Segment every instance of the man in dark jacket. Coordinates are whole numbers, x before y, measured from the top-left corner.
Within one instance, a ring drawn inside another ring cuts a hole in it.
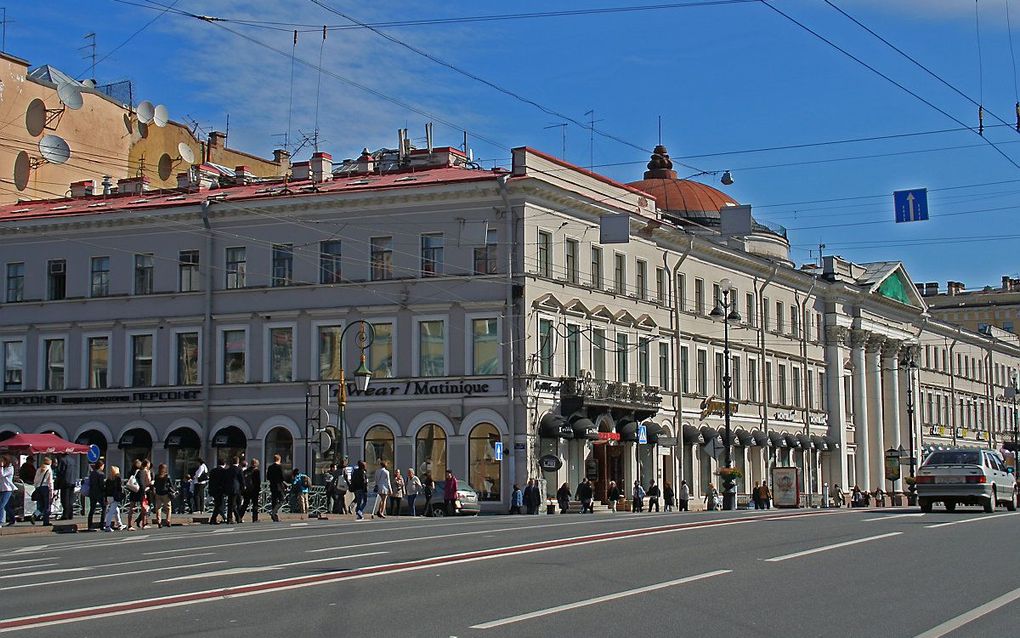
[[[100,508],[100,521],[101,525],[105,520],[106,512],[105,473],[105,464],[103,460],[99,460],[93,466],[88,477],[88,494],[89,502],[88,521],[87,530],[93,530],[93,520],[97,507]]]
[[[223,511],[225,492],[225,483],[228,478],[226,464],[225,460],[220,459],[216,467],[212,468],[209,472],[209,480],[208,489],[214,500],[213,507],[213,511],[208,522],[215,525],[219,523],[219,519],[225,516]]]
[[[350,483],[350,489],[355,493],[355,508],[356,520],[363,520],[363,513],[367,503],[367,489],[368,485],[367,472],[367,466],[363,460],[358,462],[356,467],[352,473]]]
[[[260,506],[261,476],[258,460],[253,459],[248,467],[244,470],[243,493],[243,497],[238,516],[238,522],[242,521],[245,514],[250,504],[252,510],[252,522],[257,522]]]
[[[235,456],[232,459],[232,464],[226,468],[223,481],[224,497],[227,514],[227,523],[240,523],[240,499],[242,495],[244,478],[239,458]]]
[[[266,471],[266,479],[269,484],[271,499],[271,517],[274,522],[279,522],[279,510],[284,498],[285,490],[285,483],[283,469],[281,463],[281,456],[277,453],[273,458],[273,463],[269,465]]]
[[[73,518],[74,495],[77,479],[75,468],[71,460],[70,455],[63,455],[58,462],[55,475],[55,486],[59,491],[61,505],[62,509],[61,520],[69,520]]]
[[[579,484],[575,491],[575,496],[581,503],[581,514],[586,512],[593,513],[593,505],[592,501],[593,497],[593,490],[588,478],[586,476]]]

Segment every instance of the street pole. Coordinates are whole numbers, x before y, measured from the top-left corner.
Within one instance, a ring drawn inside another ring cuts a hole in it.
[[[736,510],[735,484],[732,476],[732,457],[731,453],[732,439],[730,408],[731,385],[732,381],[730,374],[729,327],[730,320],[739,322],[741,318],[730,298],[731,288],[731,283],[729,279],[723,279],[720,283],[720,291],[722,298],[718,300],[718,304],[710,314],[714,318],[723,320],[724,326],[724,373],[723,377],[724,399],[725,453],[725,466],[727,470],[723,479],[723,510]]]
[[[913,350],[909,347],[907,351],[906,367],[908,379],[907,396],[907,410],[909,430],[909,437],[908,435],[910,460],[909,468],[910,482],[908,498],[908,505],[912,506],[916,504],[916,487],[914,483],[916,459],[915,444],[915,428],[914,413],[913,390],[913,376],[916,368],[916,364],[914,360]]]
[[[347,396],[346,380],[343,362],[343,344],[348,331],[356,325],[359,329],[357,341],[360,352],[360,364],[354,375],[358,391],[363,392],[367,390],[372,373],[366,366],[366,359],[365,352],[373,344],[375,335],[373,326],[364,320],[359,320],[347,324],[337,337],[334,337],[333,359],[332,365],[337,374],[338,384],[337,401],[338,405],[337,434],[338,439],[336,447],[340,461],[347,458],[346,410]]]

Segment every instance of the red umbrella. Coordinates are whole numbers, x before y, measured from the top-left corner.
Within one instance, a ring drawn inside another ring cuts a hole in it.
[[[0,441],[0,450],[6,449],[24,454],[49,453],[70,454],[88,454],[89,446],[66,441],[56,435],[48,434],[18,434],[10,438]]]

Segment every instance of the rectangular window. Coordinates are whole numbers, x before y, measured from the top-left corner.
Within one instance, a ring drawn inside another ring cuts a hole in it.
[[[539,370],[540,374],[547,376],[552,376],[553,372],[555,337],[553,331],[553,325],[551,321],[546,319],[539,319],[539,360],[540,366]]]
[[[721,288],[719,284],[713,284],[712,310],[720,307],[722,299]]]
[[[853,407],[852,378],[848,375],[848,376],[843,377],[844,403],[844,408],[848,416],[852,421],[854,416]]]
[[[670,379],[671,373],[670,359],[669,344],[665,342],[659,342],[659,387],[664,391],[670,391],[671,385]]]
[[[765,399],[767,403],[772,403],[774,398],[773,385],[773,366],[772,362],[766,361],[765,364]]]
[[[705,315],[705,298],[704,281],[697,277],[694,282],[695,287],[694,302],[694,313],[701,315]]]
[[[269,382],[288,382],[293,380],[293,329],[289,327],[277,327],[269,329]]]
[[[8,341],[3,343],[4,357],[4,378],[3,387],[4,391],[19,391],[23,389],[24,360],[24,342],[20,341]]]
[[[686,311],[686,275],[682,273],[677,273],[676,290],[676,304],[679,311]]]
[[[792,366],[792,391],[793,405],[798,408],[801,407],[801,370],[799,366]]]
[[[645,385],[650,385],[650,353],[649,340],[646,338],[639,338],[638,354],[639,372],[639,382]]]
[[[698,349],[696,355],[696,390],[699,395],[707,396],[708,379],[707,378],[707,351]]]
[[[764,298],[762,308],[762,327],[765,331],[769,331],[771,329],[770,314],[770,303],[768,298]]]
[[[418,326],[419,364],[419,377],[437,377],[446,375],[445,358],[445,322],[441,320],[431,320],[429,321],[419,321]]]
[[[593,329],[592,334],[592,364],[594,379],[601,380],[606,380],[606,363],[605,359],[606,349],[606,331],[603,329]]]
[[[689,350],[687,346],[681,346],[680,359],[680,389],[682,393],[690,393],[690,386],[689,382],[690,378],[689,369]]]
[[[49,260],[47,268],[48,276],[47,299],[52,300],[61,300],[66,298],[66,260],[61,259],[59,260]]]
[[[339,240],[320,241],[319,252],[320,271],[319,283],[324,284],[332,284],[341,283],[342,279],[342,269],[341,256],[342,242]]]
[[[237,289],[246,287],[246,247],[229,247],[225,249],[225,287],[228,289]]]
[[[730,371],[731,375],[731,393],[734,400],[740,400],[742,396],[741,371],[740,360],[739,356],[733,356],[731,359],[731,367]]]
[[[199,385],[199,375],[199,332],[188,332],[176,334],[176,384],[181,385]]]
[[[567,281],[571,283],[577,284],[579,280],[578,269],[578,258],[579,244],[577,240],[568,238],[565,242],[565,264]]]
[[[132,335],[131,340],[131,383],[132,387],[148,387],[153,385],[153,335]]]
[[[44,352],[46,363],[44,378],[44,390],[61,390],[65,389],[65,343],[63,339],[49,339],[44,341]]]
[[[580,329],[578,326],[568,325],[566,340],[567,352],[567,375],[571,377],[576,377],[580,376]]]
[[[271,262],[272,274],[271,285],[274,287],[280,287],[292,285],[294,281],[293,276],[293,269],[294,253],[293,244],[273,244],[271,250]]]
[[[500,342],[498,328],[498,320],[494,318],[472,319],[472,370],[474,375],[493,375],[500,373]]]
[[[181,250],[179,253],[179,292],[190,292],[199,291],[201,287],[200,282],[200,254],[198,250]]]
[[[828,410],[827,398],[825,388],[825,376],[822,370],[818,370],[816,377],[817,376],[818,395],[819,399],[818,403],[821,410],[826,411]]]
[[[540,230],[538,233],[537,258],[538,262],[538,274],[543,277],[550,278],[552,269],[551,258],[551,254],[552,236],[550,232]]]
[[[6,302],[11,303],[20,302],[24,300],[24,291],[25,265],[21,262],[15,263],[8,263],[6,269]]]
[[[110,295],[110,258],[107,256],[91,257],[91,276],[90,295],[93,297],[102,297]]]
[[[787,369],[785,364],[779,364],[778,369],[778,392],[779,404],[784,406],[788,404],[788,400],[787,385],[786,381],[787,377],[786,372]]]
[[[625,255],[617,253],[614,256],[614,291],[618,294],[624,294],[626,290],[626,268]]]
[[[724,394],[724,356],[722,352],[716,352],[714,358],[714,394],[718,397],[722,397]]]
[[[752,327],[757,327],[757,310],[755,306],[755,294],[750,292],[745,294],[745,322]]]
[[[473,252],[474,264],[474,274],[479,275],[496,274],[497,270],[497,240],[498,236],[496,230],[488,230],[486,234],[486,244],[482,247],[475,247]]]
[[[795,338],[800,338],[800,324],[798,312],[796,306],[790,306],[790,335]]]
[[[154,256],[150,253],[148,254],[136,254],[134,257],[134,294],[139,295],[152,294],[154,287]]]
[[[246,334],[244,330],[225,330],[223,334],[223,383],[228,384],[246,383]]]
[[[629,382],[629,336],[624,333],[618,333],[616,341],[617,367],[617,381],[623,383]]]
[[[592,246],[591,251],[591,287],[601,290],[604,284],[603,279],[603,252],[601,247],[596,246]]]
[[[759,402],[759,390],[758,361],[754,359],[748,359],[748,399],[752,402]]]
[[[667,301],[667,271],[663,268],[656,268],[656,302],[661,305],[666,305]]]
[[[367,365],[373,374],[373,378],[392,378],[394,374],[393,328],[393,324],[388,322],[372,323],[374,338],[366,356]]]
[[[88,376],[86,385],[89,389],[108,388],[109,352],[109,337],[89,337],[87,341],[87,372]]]
[[[776,321],[775,332],[778,334],[782,334],[785,326],[785,305],[780,301],[776,301]]]
[[[429,233],[421,235],[421,277],[432,277],[442,275],[444,271],[444,237],[443,233]]]
[[[388,280],[393,278],[393,256],[392,237],[387,236],[381,237],[373,237],[370,241],[371,279],[375,281]]]
[[[647,298],[647,262],[641,260],[637,260],[637,270],[636,277],[637,295],[639,299],[643,300]]]
[[[813,410],[815,406],[814,372],[808,368],[806,375],[807,375],[806,385],[807,391],[807,398],[806,407]]]
[[[319,380],[339,380],[339,371],[343,364],[339,349],[339,342],[341,331],[341,326],[318,326],[318,360]]]

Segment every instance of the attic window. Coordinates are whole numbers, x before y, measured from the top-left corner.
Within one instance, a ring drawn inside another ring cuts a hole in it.
[[[48,210],[52,211],[56,211],[69,209],[72,207],[69,205],[63,205],[55,207],[54,207]]]

